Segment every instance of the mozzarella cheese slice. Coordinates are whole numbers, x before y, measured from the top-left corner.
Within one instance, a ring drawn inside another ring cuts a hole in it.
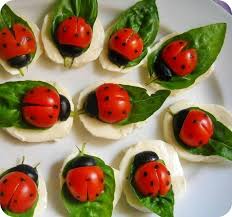
[[[44,210],[47,208],[47,193],[46,184],[44,179],[42,175],[41,176],[39,171],[38,182],[38,194],[39,198],[35,209],[33,217],[42,217],[43,215]],[[0,217],[9,217],[2,209],[0,205]]]
[[[55,125],[48,129],[41,129],[43,130],[37,129],[25,129],[13,127],[3,129],[14,137],[24,142],[39,142],[54,141],[62,138],[68,135],[72,127],[73,121],[73,117],[70,116],[66,121],[58,121]],[[74,110],[74,106],[72,102],[72,98],[65,89],[62,88],[56,83],[51,84],[56,88],[59,93],[65,96],[66,96],[70,103],[72,112]]]
[[[82,54],[74,59],[72,66],[77,68],[82,66],[89,62],[96,60],[102,51],[104,38],[104,29],[99,19],[100,18],[97,18],[93,27],[93,37],[90,45],[88,49]],[[64,59],[57,48],[53,39],[52,40],[51,32],[51,28],[52,18],[51,14],[47,14],[49,15],[46,15],[44,20],[41,32],[43,45],[44,45],[46,55],[53,61],[59,64],[64,64]]]
[[[192,88],[203,80],[206,79],[213,73],[214,69],[214,65],[212,65],[207,72],[200,76],[195,80],[194,84],[193,84],[186,88],[181,89],[171,90],[171,96],[175,96],[183,92]],[[177,33],[171,33],[160,39],[151,50],[152,50],[151,52],[156,50],[160,48],[162,45],[164,43],[171,38],[179,34]],[[157,91],[158,90],[167,89],[161,86],[161,85],[154,82],[153,81],[150,85],[153,89]]]
[[[232,114],[223,107],[219,105],[211,104],[206,105],[203,104],[191,103],[187,101],[183,100],[169,107],[164,116],[163,123],[163,131],[164,137],[166,141],[174,146],[180,157],[189,161],[198,162],[206,162],[211,163],[222,162],[226,160],[220,156],[214,155],[211,156],[195,155],[188,152],[182,147],[179,145],[175,138],[173,127],[173,115],[177,114],[180,110],[186,109],[190,107],[198,107],[212,114],[216,119],[222,123],[231,130],[232,130]]]
[[[171,145],[160,140],[149,140],[143,141],[138,143],[137,145],[133,146],[127,150],[121,162],[120,167],[120,173],[123,180],[123,190],[126,196],[127,202],[133,207],[143,212],[152,212],[144,207],[140,202],[134,192],[130,183],[128,179],[130,172],[130,167],[133,162],[135,155],[144,151],[153,151],[158,155],[160,159],[164,161],[168,170],[170,171],[171,175],[172,184],[175,197],[179,196],[186,191],[186,181],[184,175],[183,169],[179,160],[179,158],[175,150]]]
[[[85,128],[93,135],[97,137],[115,140],[117,140],[121,138],[126,136],[131,133],[137,128],[139,128],[143,126],[146,121],[135,123],[129,124],[124,126],[120,126],[113,124],[109,124],[101,121],[93,117],[91,117],[87,114],[80,114],[79,117]],[[87,96],[91,92],[96,90],[97,87],[105,83],[112,83],[128,85],[142,87],[140,84],[134,83],[128,81],[122,80],[118,80],[116,81],[100,82],[96,84],[90,86],[82,91],[80,94],[77,107],[78,110],[82,110]]]
[[[35,55],[31,63],[29,64],[32,64],[36,62],[39,58],[43,52],[42,44],[41,42],[40,35],[40,31],[36,24],[35,24],[24,18],[23,18],[28,24],[33,32],[33,33],[35,37],[36,42],[36,46],[37,46]],[[20,74],[19,70],[10,66],[6,61],[0,58],[0,65],[9,73],[13,75],[17,75]],[[22,68],[23,73],[24,72],[27,71],[27,67]]]
[[[139,67],[145,63],[147,55],[150,53],[150,48],[148,48],[148,53],[136,66],[124,68],[123,66],[120,67],[113,63],[112,63],[108,57],[108,49],[109,41],[111,34],[109,33],[113,32],[111,30],[112,27],[110,27],[106,32],[106,37],[105,37],[103,49],[99,58],[99,60],[103,68],[109,71],[117,72],[122,73],[127,73]]]
[[[113,168],[112,168],[114,172],[115,184],[115,189],[114,196],[113,207],[115,208],[121,196],[122,192],[122,182],[121,177],[119,171]],[[64,162],[60,171],[59,178],[60,176],[60,188],[61,190],[65,181],[62,175],[64,169],[67,163],[76,157],[79,153],[79,151],[75,151],[67,157],[64,161]]]

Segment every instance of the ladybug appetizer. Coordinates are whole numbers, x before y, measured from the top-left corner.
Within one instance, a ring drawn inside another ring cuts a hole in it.
[[[145,0],[141,0],[125,11],[119,16],[111,27],[107,31],[103,50],[100,56],[100,62],[103,68],[107,70],[125,73],[131,71],[144,63],[147,55],[151,46],[155,39],[158,31],[159,25],[159,17],[158,12],[155,1]]]
[[[150,81],[147,82],[156,89],[167,89],[171,90],[173,95],[177,94],[182,90],[189,88],[212,73],[213,69],[213,65],[223,45],[226,32],[226,24],[222,23],[216,23],[218,24],[213,24],[194,29],[181,34],[171,34],[163,38],[154,46],[153,51],[148,57],[147,65]],[[202,40],[198,40],[200,36]],[[206,46],[210,49],[205,49]],[[216,52],[212,52],[213,49]]]
[[[232,134],[230,122],[232,120],[232,116],[230,112],[226,111],[223,107],[215,105],[195,105],[188,102],[183,101],[176,104],[170,107],[164,118],[164,135],[166,139],[170,144],[174,144],[181,157],[191,161],[200,161],[213,162],[224,159],[232,160],[231,153],[229,149],[230,145],[230,138],[232,138]]]
[[[61,138],[68,134],[72,126],[73,118],[71,114],[71,111],[74,107],[71,101],[71,97],[61,88],[56,84],[53,85],[42,81],[19,81],[17,82],[9,82],[0,84],[0,91],[4,91],[5,95],[0,97],[1,104],[0,109],[3,113],[7,114],[1,117],[0,127],[4,129],[13,136],[23,141],[32,142],[36,142],[51,141],[58,138]]]
[[[68,1],[65,7],[59,0],[57,3],[54,11],[45,17],[42,29],[42,39],[45,49],[47,56],[53,61],[60,64],[64,64],[65,67],[79,67],[98,58],[103,46],[104,32],[103,26],[97,17],[98,13],[98,5],[97,0],[90,1],[87,3],[83,0],[75,0],[73,1]],[[69,14],[62,17],[60,17],[60,12],[66,14],[67,6],[69,9]]]
[[[13,74],[17,74],[19,73],[23,74],[23,68],[29,65],[32,61],[37,59],[41,53],[41,49],[39,44],[37,43],[38,39],[37,38],[39,34],[39,30],[37,26],[26,21],[19,17],[5,4],[1,10],[1,14],[5,14],[1,17],[0,22],[1,26],[0,31],[0,62],[3,67],[8,71]],[[5,22],[6,14],[11,17],[10,22]]]
[[[147,90],[138,84],[120,81],[120,83],[107,83],[92,85],[81,92],[78,102],[78,113],[81,121],[89,132],[95,136],[110,139],[119,139],[127,135],[137,128],[143,125],[144,121],[154,114],[162,105],[170,93],[170,91],[162,90],[152,94],[147,93]]]
[[[64,163],[61,174],[61,193],[64,204],[70,215],[77,214],[77,211],[80,217],[90,217],[94,211],[96,217],[99,216],[99,217],[103,215],[107,217],[111,217],[112,213],[112,208],[116,206],[121,194],[121,188],[120,181],[118,176],[118,172],[107,165],[100,159],[94,156],[84,154],[84,150],[77,153],[72,154]],[[73,207],[74,201],[77,208]],[[98,204],[98,208],[95,207],[96,203]]]
[[[185,190],[185,180],[182,168],[177,154],[174,148],[168,144],[158,140],[142,141],[135,146],[129,148],[122,160],[120,166],[120,173],[123,178],[124,176],[123,185],[124,193],[129,204],[139,210],[146,212],[152,212],[162,217],[169,217],[173,216],[174,207],[176,196]]]
[[[29,165],[22,163],[4,172],[0,176],[0,202],[1,208],[7,216],[22,215],[27,212],[29,217],[33,217],[34,215],[39,216],[46,207],[46,188],[44,180],[38,175],[37,169]]]

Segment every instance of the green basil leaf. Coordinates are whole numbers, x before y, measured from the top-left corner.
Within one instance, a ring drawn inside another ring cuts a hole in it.
[[[175,202],[174,197],[174,193],[172,187],[166,196],[162,196],[158,195],[158,196],[154,198],[149,196],[145,197],[138,192],[134,186],[133,181],[133,177],[135,173],[135,169],[133,164],[132,162],[130,169],[130,181],[131,187],[136,196],[142,205],[154,213],[160,216],[161,217],[173,217],[174,215],[174,204]],[[163,160],[162,163],[164,163]]]
[[[0,128],[13,127],[23,128],[36,129],[30,125],[23,121],[21,111],[21,102],[24,95],[31,89],[38,86],[46,86],[55,89],[54,87],[47,83],[39,81],[31,81],[27,80],[29,81],[8,82],[1,84],[0,85]]]
[[[97,0],[57,0],[57,2],[52,12],[52,22],[51,33],[54,40],[55,41],[56,41],[55,36],[56,29],[60,22],[61,22],[71,16],[79,16],[85,19],[86,22],[92,26],[93,26],[97,17],[98,13],[98,4]]]
[[[148,118],[155,112],[160,108],[170,94],[170,90],[160,90],[153,94],[149,96],[146,89],[139,87],[132,86],[126,85],[121,85],[128,93],[130,97],[132,105],[132,109],[130,114],[128,118],[125,120],[119,123],[120,125],[124,125],[138,122],[146,120]]]
[[[136,65],[140,63],[142,59],[144,59],[147,54],[148,50],[148,49],[154,41],[158,32],[159,26],[159,16],[158,11],[155,0],[143,0],[136,3],[136,4],[125,11],[118,17],[116,21],[111,28],[109,34],[111,35],[120,29],[125,28],[131,28],[138,33],[143,40],[144,45],[144,49],[142,54],[141,55],[141,56],[134,60],[129,62],[125,67],[131,67]]]
[[[172,90],[181,89],[186,88],[190,86],[195,82],[197,78],[206,73],[215,61],[221,50],[225,39],[226,29],[227,25],[224,23],[218,23],[194,29],[184,33],[171,38],[164,43],[156,50],[149,55],[148,60],[148,71],[151,78],[154,78],[154,66],[153,68],[155,62],[158,58],[163,48],[170,43],[177,40],[184,40],[188,41],[188,48],[196,48],[198,56],[198,61],[196,69],[192,73],[188,75],[183,77],[174,75],[170,81],[162,81],[157,79],[153,82],[157,83],[163,87]]]
[[[104,193],[101,194],[95,201],[91,202],[80,202],[74,198],[73,197],[70,193],[68,189],[66,184],[63,185],[61,195],[62,195],[62,199],[70,217],[102,217],[102,216],[106,217],[110,217],[112,216],[113,206],[115,187],[115,179],[113,169],[109,166],[104,163],[101,159],[94,156],[93,156],[96,162],[97,166],[98,166],[103,170],[105,177],[105,186]],[[63,175],[67,173],[70,167],[71,163],[70,161],[66,166],[63,171]]]
[[[214,133],[210,140],[208,144],[204,146],[196,148],[193,148],[186,145],[181,141],[179,137],[179,133],[177,129],[173,128],[175,137],[178,142],[178,144],[191,154],[209,156],[213,155],[217,155],[232,161],[232,131],[226,127],[223,123],[219,122],[212,114],[200,108],[196,107],[192,107],[188,109],[198,109],[203,111],[207,113],[211,119],[213,123],[214,127]],[[173,120],[174,121],[178,114],[174,115]]]

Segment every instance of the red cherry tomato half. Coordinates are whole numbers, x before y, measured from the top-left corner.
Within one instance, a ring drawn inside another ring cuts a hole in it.
[[[164,61],[176,75],[183,76],[185,76],[191,73],[195,70],[197,64],[197,60],[198,58],[196,49],[193,48],[189,49],[184,49],[188,46],[188,42],[183,40],[178,40],[169,44],[163,49],[162,54],[162,58]]]
[[[70,170],[67,175],[66,180],[67,185],[69,190],[73,197],[82,202],[91,201],[95,201],[98,196],[103,192],[104,188],[104,173],[100,167],[96,166],[86,166],[84,167],[80,167]]]
[[[96,93],[97,98],[99,115],[98,115],[100,120],[105,122],[108,123],[116,123],[128,118],[129,115],[131,111],[131,105],[130,98],[127,91],[124,88],[117,84],[109,83],[105,83],[97,88]]]
[[[72,16],[60,23],[56,31],[56,37],[59,43],[63,45],[72,45],[81,48],[85,48],[89,46],[91,42],[92,38],[92,29],[90,25],[82,18],[80,17]]]
[[[184,122],[179,135],[180,139],[187,145],[191,147],[198,147],[206,145],[209,141],[213,134],[214,129],[212,121],[208,115],[204,112],[199,110],[191,110],[188,114]]]
[[[169,191],[171,187],[171,178],[170,173],[167,169],[166,166],[159,162],[153,161],[146,163],[139,167],[136,172],[134,178],[135,186],[138,191],[144,196],[148,196],[155,197],[158,195],[165,196]]]
[[[21,24],[14,24],[11,31],[7,28],[3,28],[0,32],[0,57],[5,60],[8,60],[17,56],[18,56],[35,53],[36,49],[36,43],[34,35],[32,31],[27,27]]]
[[[60,97],[58,93],[53,89],[43,86],[38,86],[40,87],[36,87],[31,90],[25,95],[23,99],[22,114],[25,121],[30,124],[36,127],[41,128],[47,128],[51,127],[58,121],[60,110]]]
[[[132,30],[134,29],[127,28],[123,28],[113,34],[110,39],[109,44],[109,49],[110,49],[116,52],[121,55],[125,58],[131,61],[137,58],[142,54],[143,50],[143,41],[139,35],[139,34],[134,31]]]
[[[3,209],[7,209],[12,212],[15,213],[23,213],[32,208],[35,203],[37,200],[38,194],[37,187],[34,181],[27,175],[21,172],[13,172],[6,174],[0,181],[0,204]]]

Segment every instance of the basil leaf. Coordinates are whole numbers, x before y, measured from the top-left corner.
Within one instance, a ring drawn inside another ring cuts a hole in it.
[[[142,195],[138,192],[134,186],[133,179],[133,177],[135,173],[135,168],[132,162],[130,169],[130,181],[131,187],[135,195],[143,206],[147,208],[154,213],[160,216],[161,217],[172,217],[174,216],[173,211],[174,213],[174,204],[175,202],[174,197],[174,193],[172,187],[166,196],[162,196],[158,195],[157,197],[150,197],[148,196],[146,197]]]
[[[186,145],[180,140],[179,135],[179,130],[173,128],[175,137],[178,142],[178,144],[191,154],[209,156],[213,155],[217,155],[232,161],[232,131],[225,126],[225,125],[220,122],[210,113],[200,108],[196,107],[192,107],[188,109],[197,109],[206,112],[211,119],[213,123],[214,127],[214,133],[209,142],[207,145],[201,147],[195,148],[190,147]],[[173,118],[173,123],[177,117],[177,113]]]
[[[35,129],[37,129],[23,121],[21,111],[21,102],[24,95],[30,90],[35,87],[40,86],[46,86],[55,89],[54,87],[47,83],[39,81],[31,81],[27,80],[29,81],[8,82],[1,84],[0,85],[0,128],[13,127],[24,128]]]
[[[158,11],[155,0],[143,0],[136,3],[136,4],[125,11],[118,17],[116,21],[111,28],[109,34],[111,35],[116,32],[120,29],[125,28],[131,28],[140,35],[140,36],[143,40],[144,46],[143,54],[142,52],[141,56],[134,60],[129,62],[125,67],[131,67],[136,65],[140,63],[142,59],[144,59],[148,52],[148,48],[154,41],[158,32],[159,26],[159,16]]]
[[[105,182],[104,180],[105,186],[104,193],[101,194],[95,201],[91,202],[80,202],[74,198],[73,197],[70,193],[66,184],[63,185],[61,195],[65,206],[68,212],[70,217],[102,217],[102,216],[106,217],[110,217],[112,216],[113,206],[115,187],[115,179],[113,169],[109,166],[104,163],[101,159],[94,156],[95,162],[96,160],[96,165],[100,167],[103,171],[105,176]],[[70,161],[66,166],[63,171],[63,175],[67,173],[69,169],[69,165],[71,165]],[[74,158],[72,161],[75,160]]]
[[[51,33],[54,40],[55,42],[56,40],[55,35],[57,27],[61,22],[71,16],[79,16],[85,19],[86,22],[92,26],[93,26],[97,17],[98,13],[98,4],[97,0],[57,0],[57,2],[52,12],[52,20]]]
[[[226,29],[227,25],[224,23],[218,23],[194,29],[184,33],[171,38],[164,43],[156,50],[149,55],[148,60],[148,70],[150,77],[154,77],[155,72],[154,71],[154,64],[160,55],[163,48],[170,43],[177,40],[184,40],[188,41],[188,48],[196,48],[198,56],[198,61],[196,69],[192,73],[184,77],[173,75],[170,81],[162,81],[157,79],[153,82],[157,83],[163,87],[171,90],[180,89],[186,88],[190,86],[195,82],[197,78],[206,73],[215,61],[221,50],[225,39]]]
[[[130,97],[132,105],[132,109],[130,114],[128,118],[125,120],[119,123],[120,125],[124,125],[138,122],[143,121],[150,117],[155,112],[159,109],[170,94],[170,90],[160,90],[153,94],[149,96],[146,89],[139,87],[132,86],[126,85],[122,85],[120,84],[128,93]]]

